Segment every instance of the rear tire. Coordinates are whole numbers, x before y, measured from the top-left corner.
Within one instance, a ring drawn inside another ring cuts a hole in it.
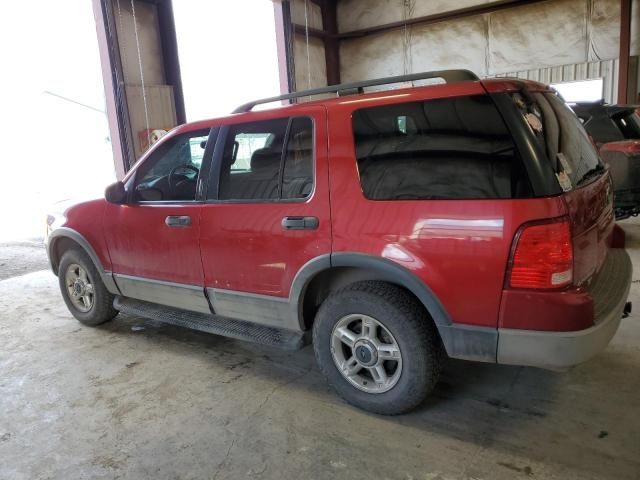
[[[317,314],[313,329],[314,350],[318,364],[328,382],[343,399],[355,406],[371,412],[386,415],[402,414],[418,406],[433,389],[439,376],[445,355],[437,330],[422,305],[406,291],[394,285],[381,282],[366,281],[357,283],[335,292],[324,301]]]
[[[113,306],[114,297],[106,288],[95,266],[86,252],[79,249],[70,249],[63,254],[59,266],[58,274],[59,284],[63,298],[68,308],[74,317],[82,323],[89,326],[96,326],[114,318],[119,313]]]

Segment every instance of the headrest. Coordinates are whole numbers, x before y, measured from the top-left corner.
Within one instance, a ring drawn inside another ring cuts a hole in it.
[[[410,103],[395,104],[356,111],[353,116],[353,128],[356,136],[361,137],[371,136],[376,137],[383,135],[398,134],[398,117],[406,116],[411,117],[419,129],[424,129],[426,126],[423,121],[424,113],[422,110],[422,102],[414,102]]]
[[[278,171],[282,152],[273,150],[268,148],[262,148],[253,152],[250,163],[251,171],[271,169]]]
[[[312,132],[309,130],[305,130],[301,132],[294,135],[291,141],[290,149],[292,148],[297,151],[312,150],[313,145],[313,141]]]

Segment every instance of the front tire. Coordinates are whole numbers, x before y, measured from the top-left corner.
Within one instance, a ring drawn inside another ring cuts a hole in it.
[[[114,318],[119,313],[113,306],[114,297],[106,288],[95,266],[85,251],[78,249],[70,249],[63,254],[59,266],[58,274],[59,284],[63,298],[68,308],[74,317],[82,323],[89,326],[96,326]]]
[[[389,415],[405,413],[420,404],[432,390],[439,376],[445,355],[437,330],[421,304],[406,291],[394,285],[381,282],[366,281],[354,284],[332,294],[322,304],[315,319],[313,331],[314,352],[320,368],[329,383],[343,399],[355,406],[374,413]]]

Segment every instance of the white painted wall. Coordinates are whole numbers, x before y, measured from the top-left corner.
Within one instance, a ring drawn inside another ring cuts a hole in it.
[[[307,43],[307,36],[298,34],[294,38],[294,54],[295,74],[296,90],[305,90],[324,86],[328,85],[327,84],[325,53],[324,44],[320,39],[309,37]]]
[[[434,69],[469,68],[481,76],[493,76],[510,72],[616,59],[618,55],[620,4],[619,0],[552,0],[546,2],[429,25],[417,25],[341,42],[341,72],[343,81],[351,81]],[[397,0],[344,0],[339,3],[339,29],[344,32],[438,12],[494,2],[476,0],[440,1]],[[640,0],[635,0],[633,7],[632,38],[632,55],[640,55]]]
[[[327,85],[325,54],[324,44],[320,39],[309,37],[305,34],[295,34],[293,40],[293,46],[296,90],[303,90],[320,87]],[[294,24],[307,25],[311,28],[322,30],[323,26],[320,7],[309,0],[291,0],[290,5],[291,18]]]
[[[405,8],[405,0],[339,0],[338,5],[339,31],[346,32],[404,20],[407,17],[418,17],[448,12],[455,10],[482,5],[489,5],[501,2],[494,0],[414,0],[409,3],[409,8]]]

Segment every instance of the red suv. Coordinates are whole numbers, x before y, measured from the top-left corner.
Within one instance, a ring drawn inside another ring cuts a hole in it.
[[[217,334],[294,349],[312,340],[319,367],[338,393],[354,405],[381,414],[398,414],[417,406],[433,388],[445,357],[504,364],[564,368],[583,362],[605,348],[631,305],[626,302],[631,280],[631,262],[624,249],[624,233],[613,221],[611,178],[576,116],[547,85],[512,79],[481,80],[466,71],[442,71],[336,86],[253,102],[239,108],[232,116],[179,126],[154,145],[122,180],[106,189],[106,198],[77,204],[58,217],[49,217],[48,254],[70,313],[87,325],[97,325],[125,312]],[[256,104],[337,92],[336,97],[253,112]],[[434,78],[445,79],[444,83],[364,93],[366,87]]]

